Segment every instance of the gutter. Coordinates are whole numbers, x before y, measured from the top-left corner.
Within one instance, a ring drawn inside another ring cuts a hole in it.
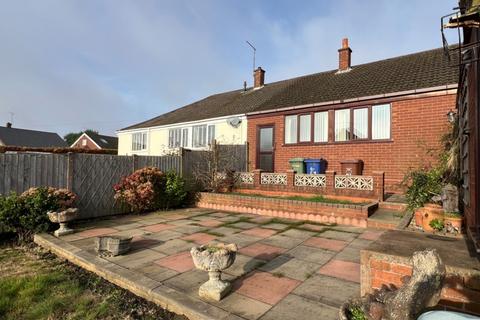
[[[360,97],[341,100],[335,100],[324,102],[314,103],[273,109],[258,111],[250,112],[246,114],[247,116],[254,115],[277,112],[308,108],[313,107],[325,106],[329,105],[344,104],[354,102],[358,102],[376,99],[389,98],[410,95],[439,91],[457,90],[459,84],[450,84],[448,85],[427,88],[410,90],[391,93]]]

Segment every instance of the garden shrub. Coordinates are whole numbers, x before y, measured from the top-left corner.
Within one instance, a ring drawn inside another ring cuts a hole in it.
[[[15,233],[20,241],[29,240],[34,233],[43,232],[47,231],[53,226],[46,213],[50,211],[64,210],[71,207],[76,199],[75,194],[65,189],[57,189],[49,187],[40,187],[38,188],[30,188],[19,196],[14,193],[7,196],[0,196],[0,224],[4,230],[0,230],[4,232],[11,232]]]
[[[115,194],[115,199],[127,205],[131,211],[136,213],[176,207],[182,204],[186,196],[185,185],[183,179],[173,172],[165,174],[157,168],[151,167],[136,170],[133,174],[123,178],[120,183],[114,186]]]
[[[430,201],[432,197],[441,194],[443,170],[433,167],[435,168],[428,169],[424,168],[410,171],[404,178],[404,182],[407,186],[407,190],[405,195],[408,205],[408,209],[413,211],[421,207],[426,203]]]

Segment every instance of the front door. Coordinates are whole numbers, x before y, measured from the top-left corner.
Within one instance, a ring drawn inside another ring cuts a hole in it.
[[[262,126],[258,127],[258,136],[257,161],[257,168],[269,172],[274,172],[274,125],[268,126]]]

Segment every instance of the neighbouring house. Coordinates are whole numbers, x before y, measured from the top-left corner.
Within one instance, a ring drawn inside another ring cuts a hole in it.
[[[118,131],[119,142],[118,155],[138,154],[149,155],[161,155],[175,152],[179,147],[195,150],[202,150],[207,149],[210,143],[214,140],[221,144],[240,145],[245,144],[247,140],[247,122],[246,113],[254,110],[266,103],[289,85],[291,81],[283,81],[264,85],[264,70],[258,68],[254,73],[254,86],[247,88],[245,83],[243,89],[213,95],[201,100],[146,121],[125,128]]]
[[[363,161],[363,172],[367,174],[377,171],[384,171],[386,191],[395,191],[408,170],[432,159],[428,153],[440,146],[440,138],[448,127],[447,112],[456,109],[458,70],[449,66],[441,48],[359,65],[351,65],[352,51],[348,43],[348,39],[344,39],[339,54],[339,68],[328,71],[272,83],[265,83],[265,71],[259,68],[254,71],[254,84],[253,88],[217,94],[150,120],[119,130],[119,154],[161,154],[176,147],[205,148],[214,138],[221,143],[240,144],[248,141],[250,170],[259,169],[272,172],[285,172],[290,169],[289,158],[326,158],[328,170],[340,171],[340,160],[359,159]],[[237,129],[232,125],[231,120],[239,123]]]
[[[5,127],[0,126],[0,146],[20,147],[43,148],[63,148],[68,147],[67,143],[56,133],[24,129],[13,128],[11,123],[7,123]]]
[[[69,147],[74,148],[79,148],[92,150],[96,150],[107,149],[114,150],[118,149],[118,138],[112,136],[102,135],[91,132],[87,133],[84,133]]]

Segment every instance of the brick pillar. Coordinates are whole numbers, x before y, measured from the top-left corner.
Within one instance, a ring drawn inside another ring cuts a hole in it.
[[[293,191],[293,190],[295,186],[295,177],[296,171],[291,169],[290,169],[286,171],[287,177],[287,185],[286,187],[290,190],[288,191]]]
[[[335,171],[331,170],[327,170],[325,173],[326,177],[326,194],[333,195],[335,194]]]
[[[373,183],[374,193],[379,201],[382,202],[384,199],[384,172],[382,171],[374,171],[372,172],[373,178]]]
[[[261,185],[261,176],[262,170],[260,169],[255,169],[254,171],[253,169],[254,179],[254,188],[258,189]]]

